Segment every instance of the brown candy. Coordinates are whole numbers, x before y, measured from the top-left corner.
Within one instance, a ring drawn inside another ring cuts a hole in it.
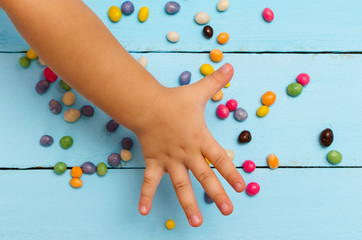
[[[323,146],[327,147],[331,145],[333,141],[334,138],[333,133],[331,129],[327,128],[328,129],[323,130],[320,135],[320,141]]]
[[[250,142],[252,138],[250,132],[246,130],[245,130],[241,132],[238,138],[238,141],[241,143],[246,143]]]
[[[213,34],[213,30],[211,26],[207,25],[203,28],[203,35],[206,36],[204,37],[208,39],[212,38]]]

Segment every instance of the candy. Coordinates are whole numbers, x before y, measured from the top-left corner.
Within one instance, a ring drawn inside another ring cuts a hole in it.
[[[298,75],[297,78],[297,82],[304,86],[305,86],[309,83],[310,79],[309,75],[305,73],[302,73]]]
[[[243,170],[248,173],[249,173],[253,172],[256,168],[256,166],[254,162],[250,160],[246,160],[245,162],[244,160],[243,166]]]
[[[130,1],[125,1],[121,6],[121,10],[123,14],[128,15],[132,14],[134,11],[134,6],[132,2]]]
[[[140,22],[145,22],[148,18],[149,14],[149,10],[148,7],[144,6],[139,10],[138,17]]]
[[[119,123],[118,123],[114,120],[113,119],[109,121],[106,125],[106,129],[110,132],[114,132],[118,129],[119,125]]]
[[[122,15],[122,13],[120,9],[116,6],[111,6],[108,11],[108,15],[111,21],[116,22],[117,22],[121,19]]]
[[[216,102],[221,100],[223,98],[223,94],[222,90],[220,90],[215,94],[213,95],[212,100]]]
[[[246,193],[251,196],[254,196],[259,193],[260,189],[260,185],[259,184],[255,182],[252,182],[248,184],[246,188]]]
[[[195,15],[195,19],[196,23],[200,24],[201,25],[207,24],[210,20],[210,18],[208,14],[205,12],[201,11],[199,12]]]
[[[81,180],[78,178],[72,178],[70,181],[70,185],[74,188],[79,188],[83,185],[82,180]]]
[[[224,119],[228,117],[230,112],[229,111],[229,110],[225,105],[221,104],[217,107],[216,113],[217,115],[220,119]]]
[[[229,82],[223,87],[226,88],[230,87],[230,82]]]
[[[256,113],[258,117],[262,117],[266,116],[269,112],[269,107],[264,105],[262,106],[258,109]]]
[[[327,159],[330,163],[334,165],[338,164],[342,161],[342,157],[341,153],[335,150],[333,150],[329,152],[327,156]]]
[[[226,105],[230,112],[235,111],[237,108],[238,103],[237,102],[235,99],[229,99],[231,100],[227,101]]]
[[[172,15],[178,13],[180,9],[180,5],[176,2],[172,1],[168,2],[167,2],[165,6],[165,9],[168,14]]]
[[[211,164],[209,160],[205,157],[205,160],[208,165],[210,165]]]
[[[289,96],[295,97],[301,94],[303,90],[303,86],[299,83],[293,83],[289,84],[287,88],[287,92]]]
[[[219,44],[224,44],[228,42],[229,40],[229,34],[225,32],[221,33],[218,35],[218,36],[217,40]]]
[[[131,138],[127,137],[126,137],[122,139],[121,143],[123,148],[127,150],[130,150],[133,146],[133,142]]]
[[[64,149],[68,149],[73,145],[73,141],[72,137],[68,136],[65,136],[61,138],[60,141],[60,146]]]
[[[208,39],[212,38],[213,34],[213,28],[211,26],[207,25],[205,27],[204,25],[203,32],[204,37]]]
[[[65,105],[70,106],[74,104],[75,100],[75,94],[73,92],[69,91],[68,91],[66,92],[65,92],[62,98],[62,101]]]
[[[248,115],[245,109],[241,108],[237,108],[234,113],[234,118],[238,121],[243,121],[247,119]]]
[[[48,67],[47,67],[44,69],[44,73],[43,71],[45,79],[49,81],[50,82],[55,82],[57,79],[57,75]]]
[[[51,101],[50,99],[49,105],[49,109],[50,109],[52,113],[57,114],[58,114],[62,111],[62,107],[60,103],[56,100],[52,99]],[[45,79],[44,81],[46,81]]]
[[[334,137],[333,132],[331,129],[327,128],[328,129],[323,130],[320,135],[320,141],[323,146],[327,147],[331,145],[333,141]]]
[[[269,8],[266,8],[264,9],[262,14],[264,19],[266,20],[264,21],[270,22],[274,19],[274,15],[273,11]]]
[[[83,173],[86,174],[90,174],[88,175],[95,173],[96,171],[96,167],[93,163],[88,161],[88,162],[83,163],[81,168],[82,168]]]
[[[223,52],[221,50],[217,49],[214,49],[210,51],[210,59],[214,62],[219,62],[223,60]]]
[[[122,150],[121,150],[120,154],[121,160],[127,162],[131,160],[132,158],[132,153],[128,150],[124,149]]]
[[[60,80],[60,84],[61,88],[67,91],[71,90],[72,89],[67,83],[62,80]]]
[[[120,165],[120,163],[121,159],[119,154],[117,153],[112,153],[108,158],[108,164],[111,166],[115,167],[119,165]]]
[[[205,76],[207,76],[214,72],[214,68],[209,64],[202,64],[200,68],[200,72]]]
[[[191,79],[191,72],[187,71],[183,71],[185,72],[182,72],[179,78],[179,84],[182,85],[188,85],[190,83]]]
[[[146,58],[143,56],[142,56],[137,60],[145,69],[147,65],[147,62],[148,64],[147,58]]]
[[[46,64],[43,59],[42,60],[39,56],[38,60],[39,64],[43,66],[46,66]]]
[[[81,177],[83,173],[82,169],[78,166],[74,166],[71,170],[71,176],[74,178],[79,178]]]
[[[64,173],[67,169],[67,165],[63,162],[57,162],[59,163],[55,164],[54,168],[54,172],[57,174],[59,174],[59,175]]]
[[[94,115],[94,108],[92,106],[88,105],[84,105],[83,107],[82,105],[81,112],[84,116],[91,117]]]
[[[230,5],[229,0],[220,0],[217,5],[217,10],[221,12],[226,11],[228,9],[229,5]]]
[[[30,60],[34,60],[38,57],[34,50],[30,48],[27,52],[26,57]]]
[[[165,225],[168,230],[172,230],[175,226],[175,222],[171,219],[170,219],[166,221]]]
[[[171,43],[175,43],[179,41],[180,37],[178,33],[174,31],[171,31],[167,33],[167,37],[168,41],[173,42]]]
[[[251,133],[249,131],[245,130],[241,132],[238,138],[239,143],[248,143],[252,140]]]
[[[46,80],[42,80],[38,82],[37,83],[35,87],[37,93],[40,94],[44,94],[48,89],[50,85],[49,81]]]
[[[108,169],[107,168],[106,164],[103,162],[102,162],[98,164],[97,167],[97,174],[100,176],[104,176],[107,172]]]
[[[29,67],[30,63],[30,60],[26,57],[20,57],[19,59],[19,63],[21,67],[25,68]]]
[[[64,114],[64,120],[67,122],[71,123],[75,122],[79,119],[80,115],[80,111],[77,109],[68,109]]]
[[[214,203],[213,199],[205,192],[204,193],[204,199],[206,203],[210,204]]]
[[[235,155],[234,151],[233,151],[229,149],[225,149],[225,151],[232,162],[234,160],[235,156]]]
[[[270,106],[275,102],[276,98],[276,94],[274,92],[270,91],[269,91],[265,93],[264,93],[262,97],[262,103],[266,106]]]
[[[268,165],[270,169],[275,169],[279,167],[279,161],[276,155],[274,154],[270,154],[267,158]]]
[[[40,139],[40,143],[41,145],[47,147],[45,146],[49,146],[52,145],[54,141],[53,137],[52,137],[48,135],[43,135]]]

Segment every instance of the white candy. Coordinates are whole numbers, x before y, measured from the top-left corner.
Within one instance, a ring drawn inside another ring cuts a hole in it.
[[[178,42],[180,38],[179,34],[178,33],[174,31],[170,31],[169,33],[168,31],[167,37],[168,41],[172,42],[173,43]]]
[[[220,0],[217,5],[218,12],[219,11],[221,11],[222,12],[227,10],[229,6],[230,5],[229,0]]]
[[[232,160],[235,158],[235,154],[234,151],[233,151],[229,149],[225,149],[225,150],[227,154],[231,161]]]
[[[146,67],[148,62],[146,58],[143,56],[142,56],[137,60],[145,69]]]
[[[202,12],[198,12],[195,16],[195,19],[196,23],[200,24],[201,25],[207,24],[210,20],[210,18],[208,14],[204,12],[200,11]]]

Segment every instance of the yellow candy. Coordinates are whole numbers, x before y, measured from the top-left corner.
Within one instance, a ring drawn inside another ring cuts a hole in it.
[[[148,18],[149,14],[149,10],[148,7],[145,6],[143,7],[139,10],[138,17],[140,22],[145,22]]]
[[[122,13],[120,9],[116,6],[111,6],[108,11],[108,15],[110,19],[114,22],[118,22],[121,18],[122,17]]]
[[[207,158],[205,156],[205,159],[208,165],[210,165],[211,164]]]
[[[171,230],[172,229],[175,227],[175,223],[172,219],[168,219],[170,220],[167,220],[166,224],[165,224],[167,229]]]
[[[200,72],[205,76],[207,76],[214,72],[214,68],[209,64],[203,64],[200,68]]]
[[[230,86],[230,82],[228,82],[225,86],[225,88],[228,88]]]
[[[30,49],[28,50],[26,55],[29,60],[34,60],[38,57],[34,50],[32,49]]]
[[[262,117],[266,116],[269,112],[269,107],[262,105],[264,106],[262,106],[258,109],[256,114],[257,114],[258,117]]]

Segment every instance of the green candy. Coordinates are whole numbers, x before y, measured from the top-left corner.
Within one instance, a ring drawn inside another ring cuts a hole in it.
[[[303,86],[299,83],[292,83],[288,85],[287,90],[288,95],[293,96],[291,97],[295,97],[301,94],[303,90]]]
[[[72,89],[68,84],[67,86],[67,82],[66,84],[62,79],[60,82],[60,86],[65,90],[67,91]]]
[[[107,172],[107,165],[103,162],[102,162],[98,164],[97,167],[97,174],[100,176],[104,176]]]
[[[26,57],[22,57],[19,59],[19,63],[23,68],[27,68],[30,64],[30,60]]]
[[[72,137],[68,136],[65,136],[60,139],[60,144],[63,149],[67,149],[71,147],[73,143],[73,141]]]
[[[342,157],[341,153],[335,150],[333,150],[328,153],[327,158],[330,163],[334,165],[338,164],[342,161]]]
[[[67,169],[67,165],[63,162],[58,162],[54,167],[54,171],[55,173],[60,175],[64,173]]]

